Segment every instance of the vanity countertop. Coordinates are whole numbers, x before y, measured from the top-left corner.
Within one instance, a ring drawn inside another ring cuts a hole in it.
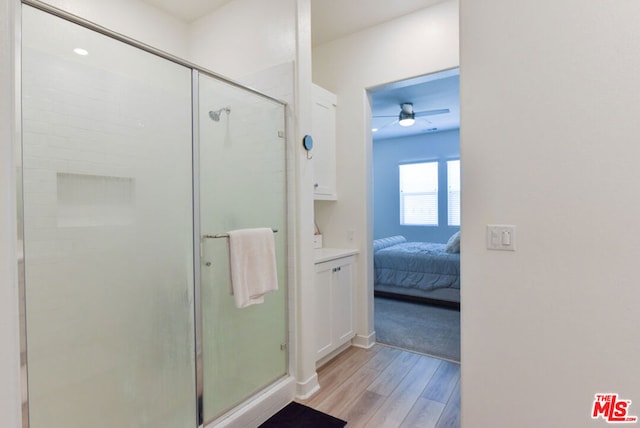
[[[355,249],[348,249],[326,248],[314,249],[315,253],[315,264],[320,263],[332,260],[357,254],[360,252]]]

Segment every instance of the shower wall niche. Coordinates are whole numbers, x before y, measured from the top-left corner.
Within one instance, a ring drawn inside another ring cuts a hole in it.
[[[34,7],[22,5],[22,190],[24,242],[24,278],[29,427],[197,427],[200,421],[203,401],[206,423],[286,374],[286,183],[284,131],[284,105],[236,85],[225,83],[188,65],[97,32]],[[201,274],[202,233],[221,233],[233,228],[276,227],[280,290],[259,307],[240,310],[230,307],[225,242],[209,243],[202,251],[213,258],[213,268]],[[254,355],[269,355],[269,367],[265,374],[237,364]],[[221,111],[218,123],[206,118],[209,109],[231,106],[231,112]],[[196,327],[200,319],[204,319],[206,341]],[[213,89],[197,94],[198,83]],[[220,393],[221,388],[232,388],[233,394]],[[246,177],[228,175],[244,170]],[[220,368],[225,368],[225,378],[219,378]],[[255,324],[268,328],[255,330]]]
[[[135,178],[129,177],[97,176],[97,175],[62,173],[58,172],[56,181],[57,195],[57,227],[71,227],[121,225],[125,225],[134,223],[135,199],[135,188],[136,182]]]

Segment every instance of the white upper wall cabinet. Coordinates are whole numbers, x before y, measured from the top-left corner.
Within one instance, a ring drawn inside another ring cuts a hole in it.
[[[312,113],[312,135],[314,142],[313,150],[314,170],[314,199],[319,200],[337,200],[336,183],[336,114],[337,96],[321,87],[313,84],[312,91],[313,104]]]

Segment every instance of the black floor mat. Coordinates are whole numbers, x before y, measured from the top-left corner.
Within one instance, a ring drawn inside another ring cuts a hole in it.
[[[260,426],[260,428],[341,428],[345,426],[347,422],[316,410],[304,405],[295,402],[291,402],[277,413]]]

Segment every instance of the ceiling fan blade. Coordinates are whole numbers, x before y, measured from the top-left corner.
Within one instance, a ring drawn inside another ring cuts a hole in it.
[[[394,114],[396,115],[375,115],[371,117],[376,118],[390,118],[392,117],[397,118],[398,116],[398,114]]]
[[[390,122],[389,122],[382,126],[378,127],[378,130],[381,130],[387,127],[395,124],[398,123],[398,119],[396,118],[396,119]],[[388,117],[394,117],[396,116],[385,116]]]
[[[415,116],[418,117],[429,116],[442,114],[449,113],[451,109],[446,108],[444,109],[440,109],[428,110],[419,112],[415,112]]]

